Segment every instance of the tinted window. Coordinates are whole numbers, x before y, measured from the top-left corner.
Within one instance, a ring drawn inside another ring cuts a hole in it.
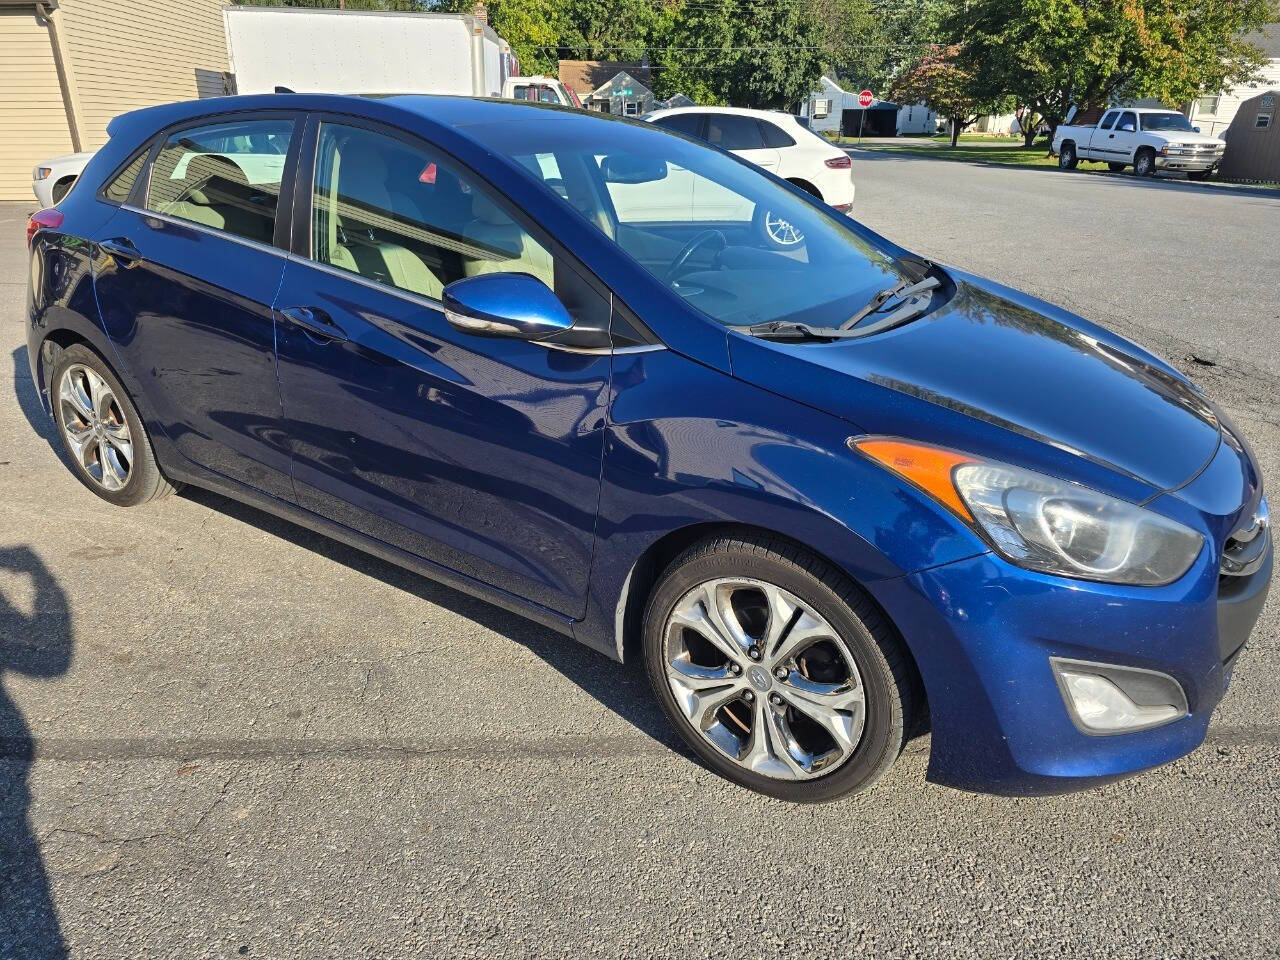
[[[1113,111],[1105,114],[1099,126],[1100,129],[1105,130],[1111,130],[1118,115],[1118,113]]]
[[[1174,131],[1193,132],[1193,126],[1187,118],[1179,113],[1168,112],[1170,113],[1155,113],[1145,114],[1140,117],[1142,129],[1150,131]]]
[[[661,117],[654,121],[656,125],[691,136],[699,136],[703,115],[696,113],[681,113]]]
[[[168,139],[157,156],[151,172],[146,201],[146,208],[266,244],[273,240],[281,180],[293,128],[292,120],[265,119],[232,122],[182,130]]]
[[[463,277],[493,272],[526,272],[553,286],[553,264],[549,253],[509,216],[487,191],[436,155],[378,132],[326,123],[320,129],[312,204],[312,258],[372,280],[438,300],[445,285]]]
[[[1125,112],[1121,115],[1116,127],[1116,131],[1127,132],[1136,132],[1137,128],[1135,113],[1130,112]]]
[[[760,120],[759,125],[763,138],[765,146],[772,148],[782,148],[794,146],[796,141],[778,126],[768,121]]]
[[[150,151],[150,144],[137,154],[103,189],[103,197],[115,203],[124,203],[128,198]]]
[[[730,114],[709,114],[706,139],[713,144],[727,150],[741,150],[760,149],[764,147],[764,141],[759,126],[753,117]]]

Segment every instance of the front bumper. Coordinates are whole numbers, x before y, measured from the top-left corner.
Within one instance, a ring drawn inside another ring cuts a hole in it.
[[[1222,696],[1236,654],[1257,621],[1271,576],[1270,560],[1230,597],[1219,597],[1219,574],[1213,550],[1205,550],[1190,572],[1176,583],[1160,588],[1136,588],[1083,582],[1030,573],[989,553],[875,585],[871,590],[906,638],[922,674],[933,728],[929,780],[962,789],[1010,795],[1055,794],[1094,786],[1180,758],[1202,743],[1213,710]],[[1142,668],[1173,676],[1186,694],[1188,714],[1156,728],[1106,736],[1085,734],[1072,720],[1050,663],[1050,657]]]
[[[1161,170],[1191,172],[1197,172],[1212,171],[1220,164],[1222,157],[1221,153],[1209,155],[1156,155],[1156,168]]]

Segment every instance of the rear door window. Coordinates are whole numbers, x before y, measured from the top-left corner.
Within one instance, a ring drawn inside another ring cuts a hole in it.
[[[690,136],[700,137],[703,114],[695,113],[680,113],[661,117],[653,121],[658,126]]]
[[[760,149],[764,148],[765,144],[758,124],[755,118],[733,114],[709,114],[706,138],[710,143],[729,151]]]
[[[272,244],[285,162],[294,129],[293,120],[272,118],[231,121],[180,130],[169,137],[158,154],[151,170],[146,199],[146,209],[265,244]]]

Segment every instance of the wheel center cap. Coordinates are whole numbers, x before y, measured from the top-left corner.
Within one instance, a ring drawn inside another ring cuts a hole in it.
[[[772,686],[772,678],[768,671],[757,665],[752,665],[746,672],[747,678],[752,687],[761,692],[767,691]]]

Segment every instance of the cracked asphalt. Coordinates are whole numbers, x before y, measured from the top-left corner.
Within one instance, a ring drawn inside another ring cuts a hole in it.
[[[83,489],[60,462],[27,373],[22,316],[26,273],[22,205],[0,205],[0,335],[8,357],[0,394],[0,958],[842,956],[1275,957],[1280,929],[1280,657],[1276,590],[1203,748],[1179,762],[1105,788],[1057,799],[1015,800],[962,794],[925,783],[928,738],[914,741],[889,776],[869,793],[824,807],[796,807],[737,790],[696,765],[667,732],[637,668],[618,666],[539,627],[260,513],[199,490],[135,511],[110,508]],[[1045,171],[1003,170],[855,152],[859,217],[916,251],[1042,294],[1145,343],[1202,381],[1251,439],[1271,479],[1280,476],[1280,198]]]

